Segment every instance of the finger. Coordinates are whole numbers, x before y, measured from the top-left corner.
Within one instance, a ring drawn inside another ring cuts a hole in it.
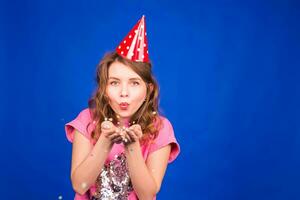
[[[135,132],[137,132],[141,131],[141,129],[139,125],[134,125],[129,128],[129,129]]]
[[[141,130],[141,129],[136,126],[137,127],[132,127],[128,129],[131,130],[137,138],[141,138],[143,134]]]
[[[122,139],[118,139],[118,140],[113,141],[113,143],[119,144],[122,143],[123,140]]]
[[[119,133],[114,132],[114,133],[111,134],[107,136],[110,140],[112,140],[118,137],[121,137]]]
[[[104,132],[103,130],[101,134],[103,134],[107,137],[109,137],[114,134],[115,134],[115,131],[113,130],[105,130]]]
[[[132,141],[131,137],[127,134],[127,131],[123,139],[123,140],[125,144],[131,143]]]
[[[127,134],[129,137],[131,141],[136,141],[138,139],[135,134],[134,131],[129,129],[128,131],[127,129]]]
[[[138,138],[141,138],[143,135],[143,133],[140,125],[137,125],[134,130]]]
[[[120,134],[115,132],[112,132],[110,133],[106,135],[105,134],[106,138],[108,138],[110,140],[114,139],[115,138],[120,136]]]
[[[110,129],[112,127],[112,123],[109,121],[103,121],[101,124],[101,128],[108,129]]]
[[[140,138],[142,138],[143,134],[142,131],[138,131],[137,133],[137,137]]]
[[[130,127],[131,128],[136,131],[142,131],[141,126],[139,124],[135,124]]]
[[[103,121],[101,124],[101,130],[112,130],[110,129],[115,130],[118,128],[110,121]]]
[[[102,127],[101,131],[106,134],[108,134],[117,133],[118,131],[118,129],[117,128],[113,126],[112,128],[108,129],[103,129]]]
[[[116,137],[111,140],[113,143],[117,143],[118,144],[122,142],[124,140],[119,136]]]

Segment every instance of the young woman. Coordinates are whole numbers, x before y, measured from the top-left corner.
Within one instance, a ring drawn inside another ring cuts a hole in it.
[[[66,124],[65,128],[68,140],[73,143],[71,171],[71,179],[73,187],[76,193],[75,200],[91,200],[133,199],[150,200],[154,199],[160,188],[168,163],[172,162],[179,154],[179,146],[174,135],[172,126],[168,119],[159,115],[158,106],[158,86],[152,74],[151,64],[148,57],[148,48],[145,23],[143,16],[116,49],[116,51],[106,54],[100,62],[97,69],[97,88],[89,103],[89,108],[85,109],[72,121]]]

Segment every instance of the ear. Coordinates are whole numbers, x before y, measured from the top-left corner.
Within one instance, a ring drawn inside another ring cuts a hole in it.
[[[152,92],[154,87],[152,83],[149,83],[148,85],[150,90],[150,94]]]

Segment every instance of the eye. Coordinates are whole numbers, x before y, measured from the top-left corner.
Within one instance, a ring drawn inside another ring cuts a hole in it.
[[[133,81],[132,84],[132,85],[136,86],[141,84],[137,81]]]
[[[111,80],[110,85],[114,86],[118,85],[118,82],[116,81],[112,81]]]

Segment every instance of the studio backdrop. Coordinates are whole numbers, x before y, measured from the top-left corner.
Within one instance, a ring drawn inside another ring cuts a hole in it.
[[[300,91],[299,61],[300,51],[300,6],[298,1],[281,0],[275,1],[201,1],[186,0],[182,1],[77,1],[46,1],[0,1],[0,81],[1,95],[0,102],[1,142],[0,199],[21,199],[40,200],[73,199],[74,193],[70,179],[71,155],[72,145],[67,141],[63,126],[77,115],[85,107],[95,88],[95,73],[96,65],[105,53],[113,50],[142,15],[146,16],[149,55],[152,61],[153,69],[160,86],[160,103],[161,113],[171,121],[181,149],[179,157],[168,167],[158,199],[241,200],[293,200],[300,199]]]

